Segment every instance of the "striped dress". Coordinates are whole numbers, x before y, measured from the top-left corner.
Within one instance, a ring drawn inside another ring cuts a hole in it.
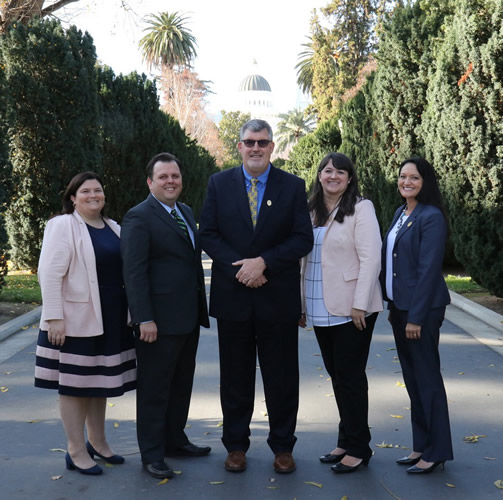
[[[43,388],[57,389],[61,395],[84,397],[110,397],[119,396],[136,387],[136,362],[133,331],[127,325],[127,304],[122,275],[122,263],[120,253],[120,240],[106,223],[104,228],[98,229],[87,225],[95,252],[104,330],[104,335],[89,337],[66,337],[63,346],[55,346],[48,342],[47,331],[40,330],[36,352],[35,386]]]

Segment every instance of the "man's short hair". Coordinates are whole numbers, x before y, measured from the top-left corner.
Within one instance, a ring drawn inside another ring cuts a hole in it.
[[[273,139],[273,134],[271,126],[265,120],[257,119],[252,119],[247,122],[241,127],[240,132],[240,141],[242,141],[245,133],[247,130],[251,130],[253,132],[259,132],[265,129],[267,130],[269,136],[269,140],[272,141]]]
[[[148,178],[153,179],[153,173],[154,165],[158,162],[175,162],[178,166],[180,170],[180,173],[182,173],[182,166],[180,162],[173,154],[165,152],[157,154],[150,160],[145,169]]]

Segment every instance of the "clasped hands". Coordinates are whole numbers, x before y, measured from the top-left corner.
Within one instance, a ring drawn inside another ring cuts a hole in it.
[[[243,259],[232,263],[233,266],[241,266],[236,275],[236,279],[241,283],[250,288],[257,288],[262,286],[268,282],[264,274],[266,267],[265,261],[261,256],[254,258]]]

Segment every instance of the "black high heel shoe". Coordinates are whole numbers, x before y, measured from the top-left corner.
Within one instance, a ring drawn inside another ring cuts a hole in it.
[[[68,452],[67,452],[65,456],[66,468],[68,470],[76,470],[82,474],[87,475],[100,475],[104,472],[103,471],[98,465],[94,465],[93,467],[86,469],[79,468],[79,467],[75,465],[71,457]]]
[[[440,465],[442,466],[442,471],[444,468],[445,461],[439,461],[437,462],[433,462],[432,465],[426,468],[420,468],[415,465],[407,469],[407,473],[418,474],[425,474],[430,473],[434,470]]]
[[[358,464],[354,466],[349,466],[341,463],[341,462],[337,463],[331,467],[331,469],[334,473],[338,474],[343,473],[351,473],[356,471],[362,464],[366,466],[368,466],[368,465],[370,458],[369,456],[368,458],[364,459]]]
[[[106,462],[110,464],[123,464],[125,460],[123,456],[117,455],[113,455],[109,457],[106,457],[97,452],[94,448],[90,443],[88,440],[86,443],[86,447],[89,454],[93,460],[95,455],[97,456]]]
[[[411,466],[417,464],[421,458],[421,456],[420,456],[416,458],[411,458],[407,456],[396,460],[396,462],[397,464],[402,465],[407,465]]]
[[[333,464],[338,463],[346,456],[346,452],[343,453],[338,455],[329,453],[319,457],[320,462],[325,463],[331,463]]]

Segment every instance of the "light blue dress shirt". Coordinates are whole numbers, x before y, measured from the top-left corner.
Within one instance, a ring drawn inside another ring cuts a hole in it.
[[[266,187],[267,182],[269,173],[271,168],[271,163],[269,165],[264,173],[257,177],[258,182],[257,183],[257,216],[258,216]],[[245,178],[246,188],[247,192],[249,192],[251,185],[251,178],[254,177],[250,175],[242,165],[243,174]]]

